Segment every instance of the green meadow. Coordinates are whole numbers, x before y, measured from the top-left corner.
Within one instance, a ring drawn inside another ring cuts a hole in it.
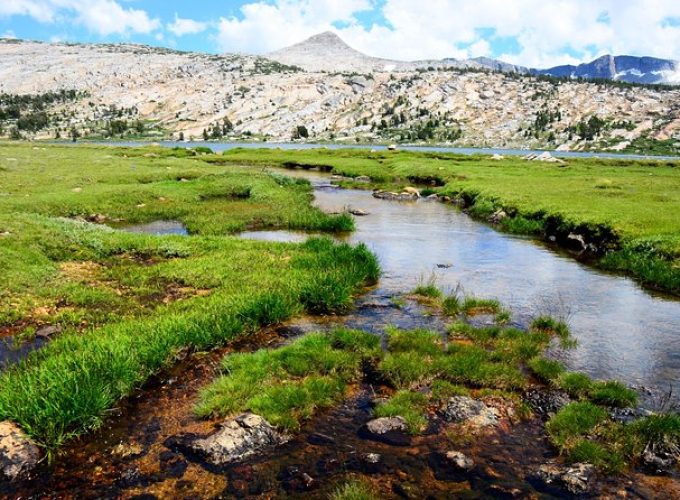
[[[308,311],[328,313],[346,310],[361,287],[374,283],[380,274],[376,258],[363,246],[338,245],[329,239],[313,239],[301,245],[244,241],[229,235],[247,228],[293,228],[325,232],[350,231],[354,225],[349,215],[326,215],[310,205],[312,194],[310,184],[258,171],[211,165],[188,157],[187,151],[86,147],[1,145],[0,158],[0,330],[27,342],[43,324],[58,325],[62,330],[55,339],[0,376],[0,420],[13,420],[50,453],[69,439],[97,427],[117,401],[141,386],[148,377],[174,362],[187,351],[211,349],[268,324]],[[133,234],[88,222],[88,218],[116,225],[163,220],[179,220],[187,226],[190,236]]]
[[[335,174],[351,177],[370,176],[371,184],[346,182],[350,186],[396,190],[414,183],[426,188],[425,194],[435,193],[455,199],[474,216],[484,220],[501,208],[508,216],[500,225],[506,231],[554,239],[566,245],[575,244],[568,237],[570,233],[578,234],[597,247],[598,266],[630,275],[646,285],[677,294],[680,290],[680,160],[568,159],[565,164],[533,162],[511,157],[496,161],[487,156],[469,156],[439,153],[400,151],[337,150],[321,149],[296,151],[275,149],[262,150],[235,149],[205,159],[216,164],[244,164],[307,168],[318,166]]]

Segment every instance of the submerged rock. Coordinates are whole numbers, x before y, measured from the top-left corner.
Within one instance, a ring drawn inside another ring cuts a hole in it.
[[[11,422],[0,422],[0,473],[5,479],[14,480],[26,478],[36,467],[40,458],[40,453],[39,449],[23,432],[18,426]]]
[[[570,466],[559,466],[551,464],[545,464],[541,466],[532,478],[535,483],[537,481],[548,487],[556,486],[566,490],[573,494],[582,494],[588,492],[591,486],[592,479],[595,473],[595,469],[593,465],[581,463],[577,463]]]
[[[408,434],[408,430],[405,419],[399,415],[394,417],[383,417],[372,420],[367,423],[362,430],[362,434],[370,439],[386,443],[387,444],[399,446],[407,446],[410,442],[410,437]]]
[[[211,465],[220,466],[240,461],[246,458],[287,442],[289,438],[275,430],[263,417],[250,413],[245,413],[233,419],[229,419],[223,423],[218,431],[206,437],[200,437],[193,435],[187,435],[174,441],[175,446],[183,451],[200,457]]]
[[[496,410],[486,405],[484,402],[470,398],[466,396],[456,396],[449,399],[442,411],[442,416],[447,422],[462,423],[466,423],[478,427],[494,426],[498,424],[498,415]]]
[[[358,216],[366,216],[370,214],[366,211],[361,209],[350,209],[348,212],[353,215]]]
[[[377,191],[373,193],[373,197],[380,199],[395,201],[415,201],[420,196],[416,194],[403,192],[404,193],[398,193],[382,191]]]
[[[444,454],[446,459],[454,469],[464,471],[468,471],[472,469],[475,464],[473,460],[464,454],[458,451],[449,451]]]

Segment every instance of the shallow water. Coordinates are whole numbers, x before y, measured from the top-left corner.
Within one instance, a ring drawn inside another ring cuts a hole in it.
[[[148,223],[118,227],[118,229],[129,232],[136,233],[156,235],[188,235],[188,230],[180,221],[162,221],[155,221]]]
[[[338,212],[348,207],[364,209],[370,215],[355,218],[357,230],[345,239],[352,244],[362,242],[378,255],[384,274],[375,293],[387,295],[411,290],[421,281],[434,276],[439,287],[453,291],[458,287],[470,294],[499,299],[513,311],[515,321],[522,325],[539,314],[552,314],[567,319],[578,342],[578,348],[567,352],[555,351],[554,355],[562,359],[571,369],[584,371],[597,378],[614,378],[633,386],[640,386],[662,392],[673,386],[674,394],[680,393],[680,301],[650,293],[630,279],[601,272],[575,260],[572,256],[530,239],[501,233],[471,218],[454,207],[434,201],[400,202],[375,199],[369,191],[328,189],[329,176],[319,172],[296,170],[285,172],[289,175],[308,178],[316,187],[316,204],[325,211]]]
[[[238,148],[256,149],[261,148],[269,149],[300,150],[317,148],[336,149],[373,149],[379,151],[387,150],[387,146],[383,145],[363,144],[359,145],[347,144],[284,143],[268,142],[195,142],[161,141],[161,145],[167,147],[208,147],[216,152]],[[398,150],[429,152],[437,152],[470,155],[480,154],[489,155],[499,154],[509,156],[522,156],[540,153],[546,150],[491,148],[454,147],[444,146],[419,146],[399,145]],[[659,156],[606,152],[550,151],[552,156],[564,158],[611,158],[634,159],[679,159],[679,156]],[[116,142],[106,141],[102,144],[134,147],[148,145],[148,142],[132,141],[124,141]]]

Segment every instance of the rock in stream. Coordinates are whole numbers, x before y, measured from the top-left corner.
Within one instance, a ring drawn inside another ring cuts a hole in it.
[[[185,453],[199,457],[214,466],[222,466],[240,461],[285,443],[289,440],[288,436],[281,434],[262,417],[251,413],[245,413],[235,418],[226,420],[218,431],[205,437],[190,434],[170,439],[169,446],[176,448]]]

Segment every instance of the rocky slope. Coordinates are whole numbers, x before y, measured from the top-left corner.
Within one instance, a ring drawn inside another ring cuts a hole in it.
[[[204,134],[217,138],[247,138],[287,140],[302,126],[311,140],[435,142],[474,146],[583,148],[596,145],[621,149],[642,140],[666,140],[671,147],[680,140],[680,89],[660,89],[571,82],[545,81],[526,75],[476,72],[454,68],[426,70],[397,65],[391,71],[341,72],[326,73],[291,67],[292,59],[279,58],[279,62],[260,57],[231,55],[219,56],[171,51],[134,45],[73,45],[7,41],[0,44],[0,93],[38,95],[49,91],[74,90],[81,92],[76,99],[47,106],[48,124],[36,131],[18,130],[25,137],[54,137],[58,130],[63,137],[71,128],[88,137],[131,136],[133,130],[112,126],[114,121],[139,122],[147,135],[201,139]],[[8,118],[1,127],[8,136],[17,123]],[[368,58],[366,64],[384,66],[393,62]],[[23,115],[34,113],[36,109],[22,109]]]

